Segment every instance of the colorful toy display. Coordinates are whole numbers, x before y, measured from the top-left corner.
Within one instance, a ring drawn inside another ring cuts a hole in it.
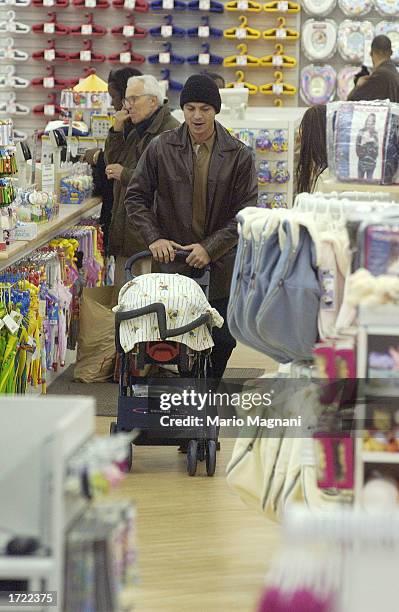
[[[300,94],[304,102],[309,105],[320,104],[325,104],[334,98],[336,86],[336,73],[333,67],[329,65],[320,66],[311,64],[302,69],[300,80]]]

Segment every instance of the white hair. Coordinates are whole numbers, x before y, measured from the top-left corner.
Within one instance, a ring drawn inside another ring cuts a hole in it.
[[[164,103],[164,94],[162,88],[160,84],[154,76],[150,75],[142,75],[140,76],[134,76],[129,78],[127,82],[126,94],[127,98],[129,96],[128,89],[137,82],[142,82],[144,87],[142,93],[156,97],[160,106]]]

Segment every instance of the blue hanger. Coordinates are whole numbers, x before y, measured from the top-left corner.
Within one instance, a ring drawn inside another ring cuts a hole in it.
[[[211,27],[209,23],[209,16],[202,16],[201,18],[202,22],[201,26],[195,28],[191,28],[187,30],[187,35],[192,38],[209,38],[207,37],[221,38],[223,35],[223,30]],[[208,36],[202,35],[204,36],[199,36],[199,31],[201,27],[203,28],[207,28],[209,33]]]
[[[182,90],[184,86],[179,82],[170,79],[170,70],[168,69],[163,69],[161,72],[162,81],[163,80],[168,82],[168,89],[172,91],[180,91]]]
[[[205,55],[208,54],[209,56],[209,65],[221,64],[223,63],[223,57],[215,55],[209,53],[210,47],[208,43],[201,44],[203,51],[200,53]],[[187,62],[191,65],[208,65],[208,63],[203,63],[200,59],[200,55],[198,54],[187,57]]]
[[[185,37],[186,33],[184,29],[174,26],[173,21],[173,15],[168,15],[164,17],[165,23],[163,26],[156,27],[149,30],[151,36],[156,37],[168,38],[171,37],[181,38]],[[164,29],[162,28],[167,27],[170,33],[166,35]]]
[[[212,12],[220,13],[224,13],[224,5],[216,0],[191,0],[187,6],[188,10],[196,11],[201,10]]]
[[[150,8],[154,10],[174,10],[179,11],[186,10],[187,6],[186,3],[179,0],[153,0],[150,4]]]
[[[163,45],[165,54],[169,54],[169,61],[161,61],[161,54],[152,55],[147,58],[151,64],[158,64],[162,63],[167,64],[182,64],[185,62],[185,58],[172,53],[172,46],[170,43],[166,43]]]

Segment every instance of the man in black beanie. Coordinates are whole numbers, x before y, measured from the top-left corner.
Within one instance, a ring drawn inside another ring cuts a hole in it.
[[[127,191],[125,204],[129,218],[141,234],[156,261],[163,263],[174,262],[175,249],[183,249],[189,252],[186,262],[189,266],[200,269],[211,264],[210,303],[225,319],[224,327],[213,329],[214,344],[210,376],[219,381],[222,377],[229,358],[236,343],[227,326],[226,317],[230,286],[238,238],[236,216],[239,210],[247,206],[257,206],[257,177],[252,153],[250,149],[230,134],[215,118],[221,107],[221,99],[217,85],[209,76],[197,74],[189,77],[181,93],[180,103],[184,113],[185,122],[178,128],[161,134],[152,141],[142,156]],[[185,272],[174,263],[164,268],[168,272]]]

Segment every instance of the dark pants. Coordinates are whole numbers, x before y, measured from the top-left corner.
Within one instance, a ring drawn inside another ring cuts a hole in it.
[[[367,179],[368,180],[372,180],[375,169],[375,165],[371,168],[369,164],[364,164],[361,159],[360,161],[359,159],[358,168],[358,177],[361,181],[364,177],[365,174]]]
[[[227,314],[228,298],[221,298],[223,299],[211,300],[210,302],[211,306],[217,310],[224,319],[224,323],[222,328],[213,327],[212,333],[214,344],[211,355],[211,366],[208,375],[209,378],[215,379],[215,382],[221,380],[224,374],[227,364],[232,352],[236,345],[236,342],[229,330],[227,323]]]

